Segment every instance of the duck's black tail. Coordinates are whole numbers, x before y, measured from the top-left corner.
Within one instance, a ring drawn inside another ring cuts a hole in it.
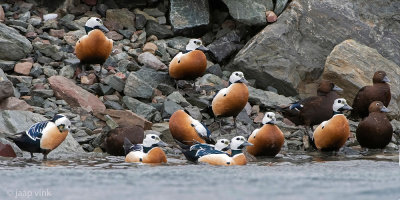
[[[198,158],[196,155],[197,151],[197,150],[190,151],[190,145],[183,144],[183,143],[175,139],[175,142],[178,144],[179,148],[187,160],[193,162],[197,162]]]
[[[134,151],[141,151],[143,148],[141,144],[132,144],[132,143],[129,139],[125,137],[124,139],[124,143],[123,147],[125,152],[125,156],[126,155],[131,152]]]

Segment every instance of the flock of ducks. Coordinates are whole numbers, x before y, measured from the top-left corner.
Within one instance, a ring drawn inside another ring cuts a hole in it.
[[[357,139],[362,147],[371,148],[384,148],[391,140],[393,129],[385,113],[391,97],[389,82],[385,72],[377,71],[373,78],[373,85],[363,87],[355,97],[352,109],[347,103],[345,99],[339,97],[336,92],[343,90],[328,80],[322,80],[319,85],[316,96],[307,98],[289,105],[277,108],[284,116],[295,124],[305,126],[311,142],[318,150],[327,151],[338,151],[345,143],[350,135],[349,123],[343,112],[352,110],[351,116],[362,117],[356,132]],[[230,141],[226,139],[220,139],[215,142],[211,137],[211,133],[206,126],[182,110],[178,110],[170,117],[169,124],[170,133],[187,159],[192,162],[207,163],[213,165],[243,165],[247,163],[243,150],[255,156],[268,156],[273,157],[279,153],[284,143],[284,135],[276,124],[275,112],[266,112],[262,121],[262,127],[253,131],[247,139],[242,136],[233,137]],[[65,116],[57,114],[52,120],[35,124],[30,129],[11,138],[22,150],[30,152],[33,158],[33,153],[43,153],[45,159],[49,152],[57,147],[65,138],[72,124]],[[226,117],[233,117],[236,126],[236,117],[244,108],[248,101],[249,93],[243,72],[232,72],[229,78],[229,86],[217,92],[212,101],[211,106],[215,118]],[[100,19],[93,17],[87,21],[85,28],[88,33],[77,42],[75,51],[82,64],[103,64],[110,54],[112,49],[112,40],[107,39],[101,30],[107,31]],[[179,53],[171,61],[169,67],[169,75],[176,80],[192,80],[202,75],[205,71],[208,62],[203,51],[207,50],[202,44],[200,40],[191,39],[186,47],[186,52]],[[161,147],[167,146],[156,134],[146,134],[142,144],[133,144],[126,137],[123,145],[126,155],[125,162],[156,163],[167,163],[167,157]],[[317,129],[313,130],[314,125],[318,125]]]

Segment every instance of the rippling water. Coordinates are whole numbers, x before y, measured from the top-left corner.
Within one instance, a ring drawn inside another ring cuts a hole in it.
[[[177,158],[170,158],[168,165],[156,165],[128,164],[123,162],[124,157],[95,157],[86,159],[41,161],[22,158],[0,160],[0,199],[55,199],[59,200],[78,199],[163,199],[245,199],[306,199],[400,199],[400,170],[398,160],[398,154],[385,154],[381,153],[365,156],[324,155],[320,153],[311,154],[292,154],[288,153],[279,158],[265,159],[250,163],[246,166],[223,167],[191,164]]]

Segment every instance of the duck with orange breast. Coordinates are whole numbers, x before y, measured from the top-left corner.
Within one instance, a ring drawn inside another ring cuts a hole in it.
[[[322,122],[315,130],[313,134],[313,140],[317,149],[325,151],[337,151],[344,145],[348,138],[350,134],[350,130],[348,121],[346,117],[344,116],[343,111],[352,109],[347,103],[345,99],[339,98],[334,101],[334,103],[332,107],[333,111],[333,116],[330,120]]]
[[[232,116],[234,120],[234,124],[236,128],[236,116],[243,110],[246,105],[248,101],[249,94],[248,89],[246,85],[247,81],[244,76],[242,72],[237,71],[232,73],[229,79],[229,87],[221,89],[215,96],[212,101],[212,110],[215,117],[228,117]]]
[[[362,147],[371,148],[375,149],[376,147],[381,149],[388,145],[392,138],[393,132],[393,128],[390,122],[385,113],[390,112],[384,105],[381,101],[375,101],[370,104],[369,109],[369,115],[362,120],[359,124],[356,130],[356,136],[357,140]]]
[[[233,165],[245,165],[247,164],[247,160],[245,156],[242,151],[246,146],[251,146],[252,144],[247,141],[243,136],[237,136],[233,138],[232,137],[230,145],[231,149],[231,154],[230,156],[226,154],[210,154],[203,156],[198,159],[198,162],[205,163],[212,165],[232,166]]]
[[[214,143],[210,137],[211,133],[206,126],[197,120],[193,118],[184,111],[182,110],[177,110],[170,118],[169,123],[169,127],[171,134],[175,140],[179,141],[179,142],[189,146],[193,145],[197,142],[202,143]]]
[[[263,126],[259,129],[254,130],[247,140],[254,145],[252,146],[248,146],[247,151],[251,154],[255,156],[271,156],[273,157],[280,152],[281,148],[284,143],[284,136],[281,130],[275,125],[276,121],[275,114],[271,112],[267,112],[262,120]]]
[[[203,75],[206,69],[207,65],[207,59],[203,51],[208,51],[208,49],[203,46],[201,40],[197,39],[190,39],[190,40],[186,47],[186,52],[179,52],[172,60],[169,65],[169,75],[176,80],[192,80]]]
[[[160,147],[165,146],[167,146],[157,135],[153,134],[147,134],[144,140],[143,139],[143,144],[133,144],[128,140],[130,139],[125,138],[124,143],[124,147],[126,154],[125,162],[136,163],[146,163],[155,164],[166,163],[167,159],[165,153]]]
[[[75,53],[78,58],[83,65],[82,68],[83,73],[85,73],[85,65],[92,64],[101,64],[100,72],[100,76],[101,74],[102,66],[112,52],[113,42],[112,40],[107,38],[102,31],[108,32],[109,31],[103,24],[102,20],[96,17],[92,17],[85,23],[85,29],[87,34],[79,39],[76,44],[75,49]]]

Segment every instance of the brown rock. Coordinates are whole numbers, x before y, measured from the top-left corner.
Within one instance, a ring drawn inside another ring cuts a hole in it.
[[[78,86],[71,80],[61,76],[51,76],[48,80],[52,89],[53,89],[56,97],[65,100],[70,106],[75,107],[81,107],[85,110],[89,112],[95,112],[93,113],[101,112],[105,111],[105,105],[94,95]]]
[[[266,11],[266,14],[267,22],[272,23],[276,21],[277,19],[277,15],[272,11]]]
[[[25,75],[29,75],[33,64],[30,62],[23,62],[21,63],[17,63],[14,68],[14,71],[17,73]]]
[[[35,32],[28,32],[24,35],[26,36],[24,37],[31,38],[31,39],[37,37],[37,33]]]
[[[90,6],[95,6],[97,4],[97,0],[83,0],[84,3]]]
[[[146,130],[150,130],[152,126],[152,123],[144,118],[136,114],[129,110],[120,110],[106,109],[104,112],[100,113],[95,113],[95,116],[100,119],[104,121],[106,121],[105,115],[109,115],[115,122],[117,122],[120,127],[129,126],[135,126],[133,125],[139,126]]]
[[[54,37],[61,38],[63,38],[65,33],[64,29],[57,30],[53,29],[50,29],[50,30],[49,34]]]
[[[143,48],[143,52],[149,52],[153,54],[153,56],[158,49],[157,45],[155,45],[155,44],[151,42],[147,42],[144,46]]]
[[[106,37],[115,41],[121,40],[123,39],[123,35],[122,35],[115,31],[110,31],[106,33]]]
[[[97,82],[97,78],[95,74],[90,74],[87,76],[81,76],[81,83],[87,85],[92,85]]]
[[[21,100],[15,97],[10,97],[2,101],[0,101],[0,110],[18,110],[29,111],[33,111],[33,108],[27,103],[23,100]]]
[[[16,153],[15,152],[10,144],[4,144],[0,142],[0,156],[3,157],[16,157]],[[1,9],[1,5],[0,7]]]
[[[3,9],[1,5],[0,8],[0,22],[3,22],[5,19],[5,14]]]
[[[142,127],[138,126],[127,126],[123,127],[119,127],[110,131],[109,135],[105,140],[104,146],[107,152],[108,153],[112,155],[119,156],[124,156],[125,154],[123,146],[124,142],[125,137],[126,138],[130,140],[132,144],[141,144],[143,141],[144,135],[144,131]]]
[[[12,82],[8,81],[4,81],[0,80],[0,101],[9,97],[14,96],[14,90]]]

